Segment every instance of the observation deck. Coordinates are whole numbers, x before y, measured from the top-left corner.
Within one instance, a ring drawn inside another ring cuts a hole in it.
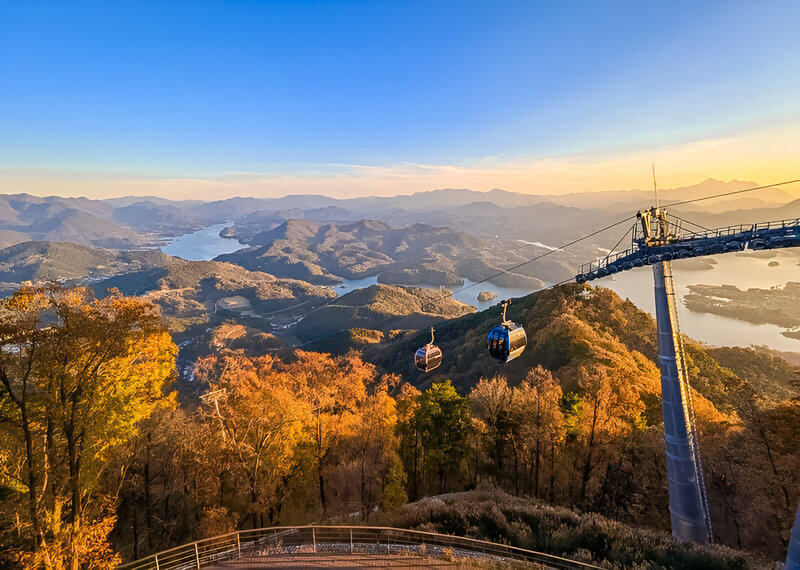
[[[764,250],[800,246],[800,218],[745,225],[736,225],[720,228],[685,232],[683,226],[692,223],[672,217],[668,222],[669,226],[666,239],[656,241],[648,240],[644,232],[635,230],[630,247],[623,251],[612,252],[607,256],[581,266],[580,273],[575,277],[578,284],[635,268],[672,260],[748,250]]]

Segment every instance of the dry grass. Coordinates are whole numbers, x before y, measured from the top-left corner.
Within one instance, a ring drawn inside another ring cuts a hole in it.
[[[570,509],[548,505],[508,495],[499,491],[489,490],[453,494],[430,498],[408,505],[391,516],[387,524],[398,527],[463,536],[511,545],[616,569],[661,569],[712,570],[761,569],[772,568],[771,563],[722,546],[703,546],[679,542],[666,533],[626,525],[592,513],[580,514]]]

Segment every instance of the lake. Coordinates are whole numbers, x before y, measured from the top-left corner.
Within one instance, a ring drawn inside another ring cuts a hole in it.
[[[528,295],[532,291],[520,289],[508,289],[496,286],[488,282],[477,285],[472,281],[465,279],[463,285],[454,289],[453,297],[457,300],[476,307],[480,311],[496,305],[504,299]],[[378,283],[376,276],[351,280],[344,279],[341,285],[337,285],[333,288],[340,296],[361,288],[365,288]],[[495,299],[483,302],[477,302],[477,295],[482,291],[489,291],[499,295]],[[417,286],[427,289],[440,289],[436,286],[422,284]]]
[[[689,285],[700,284],[720,285],[733,284],[743,289],[752,288],[766,289],[792,281],[800,281],[800,269],[797,257],[787,253],[778,253],[776,257],[769,259],[748,255],[727,254],[713,257],[717,263],[712,269],[702,270],[686,269],[680,260],[673,262],[674,275],[679,319],[682,332],[696,340],[715,346],[740,346],[763,345],[781,351],[800,352],[800,340],[788,338],[782,335],[783,328],[767,324],[758,325],[712,314],[689,311],[682,302]],[[652,267],[643,267],[593,281],[591,285],[609,288],[624,298],[628,298],[638,307],[653,315],[655,308]],[[466,279],[464,285],[455,288],[454,299],[474,306],[481,311],[497,305],[502,299],[527,296],[532,291],[520,289],[506,289],[487,282],[477,285]],[[377,276],[354,280],[346,280],[334,289],[340,295],[377,283]],[[498,297],[490,301],[479,303],[476,297],[481,290],[496,293]],[[769,261],[779,261],[778,267],[768,267]],[[422,286],[428,288],[439,288],[430,286]]]
[[[335,285],[334,288],[335,292],[340,296],[347,294],[358,289],[365,288],[377,284],[377,276],[368,277],[359,279],[343,279],[341,284]]]
[[[782,351],[800,352],[800,340],[788,338],[780,334],[784,329],[774,325],[757,325],[711,314],[688,311],[682,301],[688,290],[688,285],[699,284],[719,285],[732,284],[742,289],[753,288],[767,288],[793,281],[800,282],[800,269],[797,256],[778,251],[775,257],[767,259],[749,255],[729,254],[715,256],[716,266],[707,270],[694,270],[683,267],[680,260],[673,263],[679,319],[682,332],[699,341],[718,346],[738,346],[763,345]],[[235,252],[247,246],[235,240],[220,237],[218,233],[233,223],[222,223],[180,236],[161,248],[164,253],[189,260],[209,260],[222,254]],[[591,285],[606,287],[629,299],[641,309],[654,315],[654,299],[652,267],[643,267],[593,281]],[[487,282],[477,285],[466,279],[464,285],[455,288],[454,299],[475,306],[480,311],[496,305],[503,299],[528,295],[530,290],[501,288]],[[376,284],[377,276],[344,281],[333,289],[340,295]],[[476,300],[479,291],[489,291],[497,294],[498,298],[481,303]],[[768,267],[769,261],[779,261],[779,266]]]
[[[193,261],[210,260],[219,255],[235,252],[248,246],[235,239],[222,238],[219,234],[222,230],[233,225],[233,222],[213,225],[197,231],[181,235],[165,245],[161,245],[161,251],[166,254],[188,260]]]
[[[740,346],[763,345],[782,351],[800,352],[800,340],[791,339],[780,334],[784,329],[774,325],[758,325],[707,313],[690,312],[683,303],[684,296],[689,292],[688,286],[698,284],[721,285],[734,285],[741,289],[755,288],[766,289],[792,281],[800,282],[800,269],[796,255],[780,252],[774,257],[769,259],[759,258],[753,255],[726,254],[712,257],[718,263],[710,270],[694,270],[683,268],[681,260],[673,261],[674,280],[678,305],[678,315],[682,332],[699,341],[718,346]],[[654,297],[652,267],[647,266],[592,281],[591,285],[606,287],[613,290],[622,297],[630,299],[635,305],[653,315],[655,302]],[[779,266],[768,267],[769,261],[779,261]]]
[[[505,288],[497,286],[489,282],[485,282],[478,285],[466,278],[462,287],[457,287],[454,292],[454,298],[464,303],[472,305],[476,307],[479,312],[499,304],[502,300],[529,295],[531,290]],[[498,296],[490,301],[479,302],[476,297],[482,291],[487,291],[495,294]]]

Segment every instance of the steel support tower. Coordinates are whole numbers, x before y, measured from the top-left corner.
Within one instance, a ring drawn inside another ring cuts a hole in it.
[[[679,326],[671,265],[671,261],[662,261],[653,266],[660,371],[669,496],[669,505],[673,535],[681,539],[702,543],[709,543],[712,537],[706,492],[701,462],[690,388],[686,372],[685,359]]]
[[[656,311],[669,488],[669,498],[673,535],[682,539],[708,543],[712,536],[695,422],[678,321],[671,266],[671,260],[750,250],[766,250],[800,246],[800,218],[708,229],[667,214],[665,210],[657,207],[638,212],[639,222],[632,227],[631,244],[626,250],[608,253],[605,257],[583,266],[575,281],[582,283],[646,265],[654,265]],[[787,570],[800,570],[800,507],[793,528],[786,563]],[[682,229],[683,222],[700,229],[695,231]]]

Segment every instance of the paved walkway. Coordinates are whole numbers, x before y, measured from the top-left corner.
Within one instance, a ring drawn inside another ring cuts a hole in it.
[[[467,568],[471,566],[455,562],[450,562],[439,559],[427,558],[411,554],[394,554],[390,555],[333,553],[293,553],[291,554],[271,554],[266,557],[249,557],[225,562],[213,567],[207,567],[211,570],[234,570],[280,568],[306,569],[327,568],[355,569],[372,568],[400,568],[411,569],[434,568]]]

